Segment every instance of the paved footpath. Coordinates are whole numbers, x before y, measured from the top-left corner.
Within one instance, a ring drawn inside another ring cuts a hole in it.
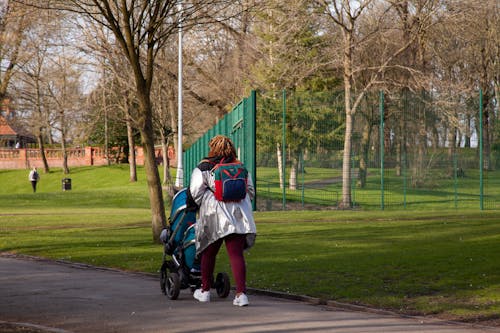
[[[80,265],[74,265],[24,257],[20,258],[0,254],[0,332],[12,332],[1,328],[10,323],[28,323],[37,332],[90,332],[95,333],[114,332],[125,333],[148,332],[152,333],[163,332],[336,332],[356,333],[369,332],[404,332],[461,333],[500,332],[500,328],[476,327],[424,318],[408,318],[387,314],[347,310],[329,306],[317,305],[259,294],[249,295],[250,306],[241,308],[232,305],[233,293],[226,299],[220,299],[212,292],[212,302],[207,304],[199,303],[193,299],[189,290],[183,290],[178,300],[172,301],[161,293],[158,278],[149,275],[129,273]]]

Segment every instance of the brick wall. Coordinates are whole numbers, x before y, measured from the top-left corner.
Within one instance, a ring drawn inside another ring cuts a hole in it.
[[[28,169],[34,167],[43,168],[43,162],[39,150],[30,148],[12,149],[0,149],[0,169]],[[107,165],[107,161],[104,150],[98,147],[86,147],[84,148],[75,148],[67,149],[68,163],[68,167],[83,166],[96,166]],[[63,158],[61,149],[46,149],[45,153],[49,167],[62,167]],[[137,165],[144,165],[144,155],[142,147],[136,147],[136,161]],[[110,149],[110,157],[111,163],[115,163],[115,160],[119,159],[121,154],[117,149]],[[168,153],[171,160],[171,166],[175,166],[175,151],[171,146]],[[156,149],[157,162],[161,164],[162,158],[162,151],[160,147]]]

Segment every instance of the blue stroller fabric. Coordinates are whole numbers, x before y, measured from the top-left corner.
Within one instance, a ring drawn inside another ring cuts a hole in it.
[[[188,211],[186,209],[187,189],[185,188],[176,193],[176,194],[173,198],[171,211],[169,219],[169,231],[170,233],[168,245],[175,257],[183,262],[188,269],[200,270],[199,263],[195,263],[196,250],[195,243],[195,234],[196,212]]]

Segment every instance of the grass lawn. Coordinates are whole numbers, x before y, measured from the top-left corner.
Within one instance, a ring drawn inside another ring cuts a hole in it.
[[[382,197],[380,169],[369,169],[366,185],[363,189],[357,186],[356,174],[351,189],[352,199],[356,207],[366,210],[380,210],[383,204],[384,210],[425,209],[480,209],[481,199],[480,175],[478,170],[470,169],[466,170],[463,177],[451,177],[447,168],[438,168],[426,170],[425,176],[418,185],[412,184],[412,175],[407,172],[397,177],[394,169],[385,169],[383,185],[384,193]],[[299,173],[297,177],[297,190],[286,189],[286,201],[305,204],[316,204],[328,206],[334,206],[341,200],[342,192],[342,178],[340,169],[331,169],[307,167],[304,174]],[[280,186],[278,171],[276,167],[258,167],[257,172],[257,184],[259,188],[259,194],[261,198],[270,198],[281,201],[283,192]],[[484,209],[500,209],[500,170],[483,172],[483,203]],[[289,178],[289,170],[286,174],[287,183]]]
[[[449,210],[438,210],[428,209],[396,211],[316,211],[256,212],[258,235],[256,245],[247,254],[249,287],[299,294],[393,310],[403,313],[432,315],[443,318],[500,325],[500,217],[497,211],[481,211],[477,209]],[[32,193],[26,170],[0,170],[0,252],[12,252],[112,267],[135,271],[157,272],[162,259],[162,247],[152,243],[150,213],[144,171],[140,169],[138,183],[128,183],[128,166],[74,168],[69,176],[72,180],[72,191],[61,191],[61,179],[65,177],[59,170],[43,175],[37,193]],[[218,270],[230,271],[225,251],[221,251],[218,262]]]

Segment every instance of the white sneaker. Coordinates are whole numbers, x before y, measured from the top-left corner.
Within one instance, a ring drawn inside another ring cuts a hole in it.
[[[193,295],[193,297],[199,301],[200,302],[210,302],[210,291],[204,291],[201,289],[196,289]]]
[[[233,305],[242,307],[243,306],[248,306],[249,304],[248,297],[243,293],[239,295],[241,296],[236,296],[233,302]]]

